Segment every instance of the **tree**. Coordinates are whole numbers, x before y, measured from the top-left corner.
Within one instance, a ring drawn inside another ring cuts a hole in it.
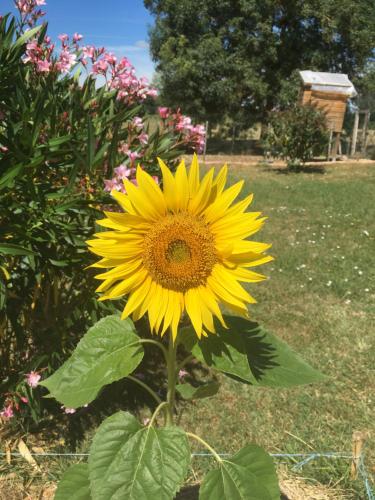
[[[165,104],[174,106],[179,105],[196,118],[218,121],[226,114],[241,120],[262,116],[276,104],[283,85],[297,69],[307,69],[347,73],[352,78],[358,80],[372,53],[375,43],[375,0],[207,0],[203,3],[199,0],[144,0],[145,5],[155,18],[155,24],[150,30],[150,42],[152,57],[156,62],[161,85],[161,98]]]

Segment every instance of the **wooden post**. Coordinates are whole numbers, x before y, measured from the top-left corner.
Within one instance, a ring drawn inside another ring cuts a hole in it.
[[[355,117],[353,130],[352,139],[351,150],[350,155],[352,158],[355,154],[356,150],[356,146],[358,133],[359,115],[359,111],[357,110],[355,113]]]
[[[362,152],[362,156],[365,156],[366,152],[367,140],[367,134],[368,126],[370,115],[370,111],[368,110],[367,109],[364,113],[364,121],[362,129],[362,138],[361,142],[362,148],[361,154]]]
[[[335,135],[335,140],[333,146],[332,157],[332,161],[336,161],[338,153],[340,141],[340,132],[336,132]]]
[[[362,453],[364,442],[367,437],[367,433],[359,431],[354,431],[352,437],[352,452],[351,475],[351,479],[353,480],[357,479],[360,462],[360,458]]]
[[[330,129],[329,140],[328,145],[327,160],[329,161],[331,156],[332,142],[333,135],[333,131],[334,130]]]

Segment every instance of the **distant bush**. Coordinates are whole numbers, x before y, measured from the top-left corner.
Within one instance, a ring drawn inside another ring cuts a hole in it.
[[[328,141],[328,134],[326,120],[324,113],[312,106],[296,104],[287,110],[283,111],[273,111],[270,115],[269,126],[265,142],[265,148],[275,157],[281,158],[287,161],[289,166],[297,165],[309,161],[317,154],[321,154]]]

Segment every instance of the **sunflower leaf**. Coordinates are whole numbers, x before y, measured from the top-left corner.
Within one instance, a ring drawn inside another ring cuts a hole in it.
[[[209,336],[199,341],[194,334],[192,328],[185,328],[182,332],[181,340],[187,349],[200,361],[240,381],[249,383],[258,386],[283,387],[291,387],[325,380],[326,376],[313,368],[289,348],[287,344],[255,323],[242,318],[231,316],[224,316],[228,329],[223,328],[220,324],[216,327],[217,334]]]
[[[69,408],[76,408],[91,402],[97,395],[101,388],[132,373],[142,360],[144,353],[143,348],[135,331],[134,325],[130,319],[122,320],[115,314],[102,319],[89,329],[79,343],[71,356],[55,373],[40,384],[46,387],[57,400]]]
[[[176,385],[176,389],[181,396],[185,399],[189,400],[196,399],[201,399],[213,396],[218,392],[220,385],[217,381],[212,381],[205,384],[195,387],[188,383],[180,384]]]
[[[280,492],[276,473],[272,458],[261,448],[255,445],[247,445],[231,458],[223,460],[220,464],[218,469],[210,471],[205,477],[200,488],[199,500],[205,500],[229,499],[232,500],[280,500]]]
[[[87,464],[75,464],[67,469],[63,475],[58,485],[58,487],[54,497],[55,500],[91,500],[89,477],[89,470]]]
[[[120,411],[105,420],[98,429],[90,449],[89,466],[89,473],[93,500],[107,500],[122,498],[129,500],[171,500],[183,482],[188,470],[190,459],[190,451],[187,437],[183,430],[177,427],[156,428],[151,426],[144,427],[129,413]]]

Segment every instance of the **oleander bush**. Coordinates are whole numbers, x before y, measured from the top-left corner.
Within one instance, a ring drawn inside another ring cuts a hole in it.
[[[21,422],[28,423],[30,415],[37,423],[45,413],[46,401],[42,404],[39,389],[34,389],[26,375],[48,373],[66,358],[82,333],[104,314],[116,311],[114,307],[95,301],[93,281],[84,269],[90,262],[84,243],[93,231],[98,207],[106,203],[111,210],[110,189],[124,190],[122,180],[129,177],[136,184],[135,169],[137,163],[154,176],[158,176],[157,157],[167,158],[171,163],[184,152],[201,148],[204,140],[204,129],[195,126],[179,112],[168,111],[169,120],[163,115],[151,132],[147,101],[155,99],[156,91],[142,78],[138,79],[131,64],[126,57],[119,60],[104,49],[82,45],[82,35],[60,35],[59,47],[55,46],[47,33],[47,23],[41,23],[43,0],[20,0],[16,3],[19,16],[6,15],[0,18],[0,348],[0,400],[7,418],[18,414]]]

